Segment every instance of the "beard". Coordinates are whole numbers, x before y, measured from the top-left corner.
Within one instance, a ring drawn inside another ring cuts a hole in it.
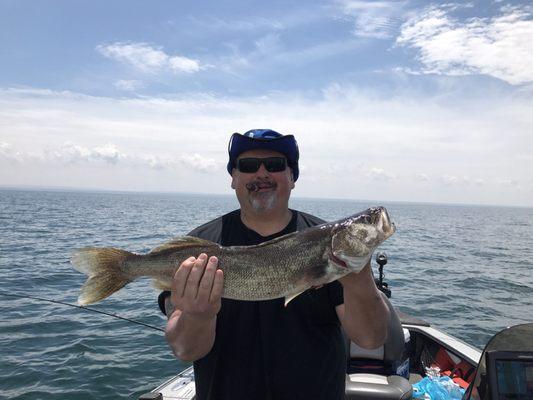
[[[272,210],[276,206],[277,200],[277,195],[276,191],[268,191],[266,192],[255,192],[250,193],[249,203],[256,212],[262,212]]]
[[[255,212],[262,212],[272,210],[276,206],[277,200],[277,184],[268,179],[258,179],[254,181],[247,184],[246,187],[248,190],[249,198],[249,202]],[[263,189],[268,189],[265,191],[260,191]]]

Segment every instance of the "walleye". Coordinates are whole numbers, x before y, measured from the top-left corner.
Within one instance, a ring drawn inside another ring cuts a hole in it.
[[[154,249],[147,254],[141,255],[118,249],[89,247],[78,250],[72,255],[71,262],[76,269],[88,275],[77,302],[81,305],[87,305],[104,299],[139,277],[153,278],[155,287],[164,290],[170,290],[173,277],[181,262],[191,256],[197,256],[202,253],[217,257],[219,268],[224,271],[224,298],[243,300],[266,300],[285,297],[285,304],[309,288],[334,281],[352,272],[359,272],[371,258],[373,250],[394,233],[396,229],[384,207],[374,207],[338,221],[323,224],[283,236],[258,245],[224,247],[210,241],[188,236],[179,237]]]

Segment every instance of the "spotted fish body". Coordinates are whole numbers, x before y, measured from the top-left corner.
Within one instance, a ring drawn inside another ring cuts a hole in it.
[[[142,255],[112,248],[86,248],[76,251],[70,260],[75,268],[89,276],[80,293],[78,304],[85,305],[102,300],[137,278],[148,277],[153,279],[156,287],[170,291],[173,276],[182,261],[191,256],[197,256],[202,253],[217,257],[219,268],[224,271],[224,298],[243,300],[265,300],[284,297],[287,302],[308,288],[331,282],[352,272],[359,272],[368,262],[374,249],[394,233],[395,227],[390,221],[387,211],[382,207],[375,207],[337,221],[323,224],[283,236],[255,246],[240,246],[224,247],[210,241],[188,236],[180,237],[154,249],[150,253]]]

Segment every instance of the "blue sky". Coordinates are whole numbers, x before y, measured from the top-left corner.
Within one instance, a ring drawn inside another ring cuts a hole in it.
[[[418,1],[225,2],[45,1],[0,1],[0,185],[230,193],[229,178],[225,170],[227,140],[232,132],[267,127],[296,135],[301,148],[302,173],[294,195],[299,196],[533,206],[533,19],[533,7],[526,2],[488,1],[445,3]]]

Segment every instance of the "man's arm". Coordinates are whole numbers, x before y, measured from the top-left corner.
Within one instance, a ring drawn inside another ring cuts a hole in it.
[[[388,320],[390,312],[379,290],[375,284],[371,271],[370,262],[358,273],[351,273],[343,278],[339,279],[343,287],[344,299],[344,303],[336,307],[337,314],[345,331],[349,338],[363,348],[372,349],[379,347],[384,343],[387,337]]]
[[[184,361],[194,361],[206,355],[212,348],[215,338],[216,318],[221,306],[221,297],[223,289],[223,274],[221,270],[217,269],[218,261],[216,257],[208,258],[206,254],[202,254],[197,258],[192,257],[184,261],[176,272],[174,277],[170,299],[170,308],[168,302],[166,307],[168,319],[165,334],[166,338],[176,357]]]

